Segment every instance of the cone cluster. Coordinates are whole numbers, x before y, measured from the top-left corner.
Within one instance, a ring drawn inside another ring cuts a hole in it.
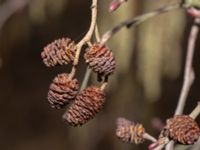
[[[163,136],[167,136],[171,139],[181,144],[189,145],[193,144],[199,139],[200,135],[200,129],[198,125],[195,121],[194,119],[187,115],[176,115],[178,116],[174,116],[174,117],[167,120],[167,123],[164,129],[165,130],[164,134],[166,134]]]
[[[142,124],[138,123],[135,123],[128,120],[124,118],[118,118],[117,121],[116,136],[124,142],[139,144],[144,142],[143,134],[145,133],[145,130]]]
[[[73,41],[69,38],[64,38],[56,40],[49,44],[45,47],[44,48],[41,54],[41,56],[45,65],[48,67],[52,67],[58,65],[62,65],[67,64],[74,60],[76,48],[76,45],[74,41]]]
[[[109,75],[110,75],[115,71],[116,63],[115,65],[115,60],[112,52],[109,48],[104,45],[101,45],[97,43],[95,44],[94,44],[89,48],[87,49],[85,54],[84,57],[90,68],[96,73],[97,73],[98,77],[98,81],[101,81],[103,76],[104,78],[105,76],[105,80],[107,80]]]
[[[105,94],[103,90],[104,86],[100,87],[96,86],[90,86],[79,92],[79,87],[78,80],[71,74],[65,73],[61,73],[55,77],[50,85],[47,97],[49,103],[52,108],[60,109],[64,107],[68,104],[70,104],[63,115],[64,121],[73,126],[79,126],[87,123],[90,119],[94,118],[96,114],[100,111],[105,101]],[[77,47],[74,41],[69,38],[63,38],[56,40],[49,44],[45,47],[41,54],[44,64],[48,67],[53,67],[59,65],[69,64],[71,62],[75,60],[76,52]],[[105,45],[101,45],[96,43],[91,46],[91,47],[87,49],[84,55],[86,62],[92,70],[98,74],[99,80],[103,77],[105,77],[105,81],[107,81],[108,76],[114,72],[115,68],[115,61],[112,53]]]
[[[85,124],[87,122],[95,116],[101,109],[105,101],[105,94],[99,87],[95,86],[89,86],[78,94],[75,100],[64,114],[63,117],[63,119],[71,125],[73,126],[77,126]]]
[[[65,105],[74,100],[76,95],[77,95],[79,87],[78,80],[76,79],[71,79],[69,75],[70,74],[64,73],[60,74],[58,74],[53,80],[53,81],[50,85],[48,94],[47,98],[50,105],[53,108],[59,109],[64,107]]]

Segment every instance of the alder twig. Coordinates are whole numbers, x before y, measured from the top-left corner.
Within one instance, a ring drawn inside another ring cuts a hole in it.
[[[197,117],[200,113],[200,100],[197,105],[193,111],[191,112],[189,116],[193,118],[194,119],[198,118]]]
[[[84,44],[85,44],[90,41],[94,31],[96,25],[97,13],[97,0],[92,0],[91,11],[92,9],[91,18],[91,22],[90,27],[87,33],[86,34],[82,39],[77,45],[77,49],[74,61],[73,62],[73,67],[70,74],[71,77],[75,77],[74,76],[76,72],[76,69],[79,61],[79,57],[81,52],[81,50]]]
[[[192,27],[191,30],[188,41],[187,53],[186,57],[186,61],[184,75],[184,80],[182,88],[179,99],[176,110],[175,111],[175,115],[177,115],[182,114],[184,109],[187,97],[190,89],[195,77],[192,65],[194,52],[198,33],[199,33],[199,29],[198,24],[200,23],[200,19],[198,18],[196,18]],[[166,146],[166,150],[172,150],[174,146],[174,142],[172,141]]]
[[[195,77],[192,65],[193,61],[193,59],[195,47],[196,42],[198,33],[199,33],[199,28],[197,24],[199,24],[200,23],[200,19],[198,18],[196,19],[195,19],[194,23],[191,29],[190,35],[188,41],[188,46],[187,50],[186,61],[184,75],[184,81],[183,85],[179,99],[178,104],[176,109],[175,114],[176,115],[182,114],[185,104],[188,93],[191,86],[193,82]]]
[[[97,23],[96,25],[95,30],[95,37],[97,42],[100,42],[101,39],[98,27]]]
[[[141,136],[143,136],[143,138],[148,140],[152,142],[156,142],[158,140],[156,138],[151,135],[147,133],[145,133]]]
[[[106,82],[105,82],[101,85],[101,89],[102,91],[105,90],[106,87],[108,83]]]
[[[175,3],[177,4],[172,4],[168,6],[163,7],[148,13],[143,14],[137,17],[135,17],[132,19],[124,21],[117,25],[113,28],[105,33],[102,37],[101,42],[102,46],[104,44],[112,37],[117,33],[124,27],[125,27],[129,28],[137,25],[147,20],[148,19],[152,18],[156,16],[170,11],[173,10],[180,8],[183,6],[181,3]]]

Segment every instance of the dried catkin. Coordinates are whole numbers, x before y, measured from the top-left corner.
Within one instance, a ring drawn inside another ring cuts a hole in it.
[[[96,114],[100,111],[105,101],[105,95],[104,91],[101,90],[100,87],[95,86],[92,86],[88,87],[82,91],[77,95],[75,100],[64,114],[63,117],[63,119],[73,126],[76,126],[84,124],[90,120],[90,119],[94,118]]]
[[[76,49],[76,45],[74,41],[73,41],[69,38],[63,38],[56,40],[49,44],[45,47],[44,48],[41,54],[41,56],[45,65],[48,67],[52,67],[58,65],[62,65],[67,64],[73,61],[75,56]]]
[[[59,109],[63,107],[71,101],[73,101],[78,92],[79,87],[78,80],[76,79],[71,79],[67,73],[61,73],[63,74],[58,74],[53,80],[49,88],[49,90],[47,98],[49,103],[52,108],[56,108]]]

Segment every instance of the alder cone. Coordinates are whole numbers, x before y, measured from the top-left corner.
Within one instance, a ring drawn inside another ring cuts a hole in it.
[[[41,54],[41,56],[45,65],[48,67],[52,67],[58,65],[62,65],[67,64],[73,61],[75,56],[76,49],[76,45],[74,41],[73,41],[69,38],[64,38],[56,40],[49,44],[45,47],[44,48]]]
[[[145,134],[145,130],[142,124],[139,123],[135,123],[128,120],[124,118],[118,118],[117,121],[116,136],[124,142],[139,144],[144,142],[145,139],[143,137],[144,132]]]
[[[101,45],[97,43],[98,44],[94,44],[89,48],[87,49],[85,54],[84,57],[89,66],[92,70],[98,74],[98,81],[101,81],[103,76],[104,78],[105,76],[105,80],[107,80],[109,75],[111,75],[115,70],[116,66],[114,57],[112,51],[109,50],[105,45]]]
[[[194,144],[199,138],[200,134],[200,130],[198,125],[195,121],[194,119],[187,115],[176,115],[178,116],[174,116],[174,117],[167,120],[167,124],[165,128],[163,128],[167,131],[163,132],[166,134],[163,136],[167,136],[173,140],[177,142],[182,144],[189,145]]]
[[[50,86],[47,98],[49,103],[52,108],[60,109],[64,107],[65,105],[74,100],[76,95],[77,95],[79,87],[77,79],[71,79],[67,73],[61,73],[63,74],[58,74],[53,80],[53,81]]]
[[[99,112],[103,105],[105,101],[105,95],[103,91],[98,87],[94,86],[90,86],[85,89],[78,94],[75,100],[64,114],[63,117],[63,119],[71,125],[73,126],[77,126],[82,125],[89,121],[90,119],[94,118],[97,113]]]

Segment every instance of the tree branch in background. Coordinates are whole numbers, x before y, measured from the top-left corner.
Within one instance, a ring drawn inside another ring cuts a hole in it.
[[[102,37],[101,42],[101,44],[105,44],[108,40],[121,30],[123,27],[127,27],[127,28],[135,26],[147,20],[148,19],[152,18],[163,13],[169,12],[169,11],[177,9],[182,7],[182,4],[178,3],[174,4],[160,8],[154,11],[144,14],[141,15],[137,17],[132,18],[134,19],[127,20],[123,22],[122,22],[118,25],[117,25],[113,28],[105,33]]]
[[[184,109],[187,97],[190,89],[195,77],[192,65],[194,52],[198,33],[199,33],[199,28],[198,24],[200,23],[200,18],[196,18],[193,25],[191,29],[190,35],[188,41],[187,53],[186,57],[186,61],[184,75],[184,80],[182,88],[179,99],[175,113],[175,115],[179,115],[182,114]],[[172,150],[174,146],[174,142],[172,141],[166,146],[166,150]]]
[[[0,31],[1,29],[7,20],[15,13],[19,10],[22,9],[28,4],[30,0],[8,0],[0,6]]]

